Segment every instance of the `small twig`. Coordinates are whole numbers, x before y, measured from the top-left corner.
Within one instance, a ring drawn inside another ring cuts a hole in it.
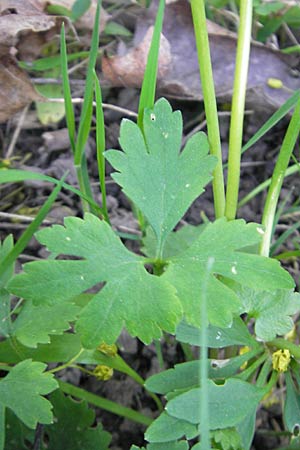
[[[6,153],[5,158],[9,160],[13,153],[14,148],[22,128],[28,109],[29,106],[27,105],[23,110],[19,118],[19,120],[14,132],[10,143]]]
[[[132,117],[137,117],[137,113],[128,109],[111,104],[103,103],[102,104],[103,108],[113,110]],[[64,103],[64,99],[62,98],[50,98],[46,101],[57,103]],[[83,103],[84,99],[82,98],[73,98],[72,101],[73,104],[79,104]],[[93,106],[96,106],[96,102],[93,102]]]
[[[16,220],[26,222],[33,222],[35,218],[36,217],[33,217],[22,215],[12,213],[0,212],[0,217],[7,219]],[[42,222],[45,224],[51,224],[52,222],[46,219]]]

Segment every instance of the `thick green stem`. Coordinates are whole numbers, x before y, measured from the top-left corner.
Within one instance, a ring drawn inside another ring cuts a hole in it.
[[[84,400],[93,405],[120,416],[125,417],[135,422],[148,426],[152,423],[153,419],[138,412],[129,408],[127,408],[116,403],[99,396],[86,391],[86,390],[76,387],[71,384],[65,382],[59,381],[59,386],[61,390],[65,393],[76,397]]]
[[[213,174],[213,187],[215,214],[217,218],[224,216],[225,204],[224,182],[222,162],[222,154],[218,119],[217,108],[212,69],[210,54],[209,43],[206,22],[204,0],[191,0],[191,5],[198,59],[204,102],[207,124],[208,137],[211,154],[217,157],[217,164]]]
[[[274,170],[263,213],[262,224],[265,228],[265,232],[263,238],[260,249],[260,254],[264,256],[269,256],[270,247],[273,230],[274,217],[276,213],[277,205],[282,185],[290,159],[297,139],[300,131],[300,100],[298,100],[281,147],[279,155]]]
[[[238,36],[236,63],[233,91],[232,104],[232,110],[230,127],[227,186],[225,214],[228,220],[233,220],[236,216],[239,189],[241,153],[243,130],[244,114],[248,72],[251,38],[252,14],[252,0],[244,0],[240,2],[240,22]]]

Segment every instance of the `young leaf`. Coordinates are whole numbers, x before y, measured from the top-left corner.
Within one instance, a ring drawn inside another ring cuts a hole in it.
[[[198,435],[198,428],[194,425],[181,418],[180,419],[170,416],[167,412],[163,412],[150,426],[147,430],[145,436],[146,440],[152,443],[159,442],[166,443],[170,441],[173,441],[182,437],[185,436],[189,439],[191,439]]]
[[[222,449],[223,450],[243,450],[240,436],[236,430],[235,428],[226,428],[224,429],[216,430],[211,433],[213,439],[215,443],[220,445]]]
[[[161,336],[161,330],[174,333],[176,326],[182,315],[182,310],[174,289],[161,277],[156,277],[145,271],[143,258],[132,253],[126,249],[120,240],[108,225],[91,214],[86,214],[85,220],[71,217],[65,219],[65,226],[54,225],[37,233],[37,238],[55,254],[71,255],[81,258],[80,260],[51,260],[29,263],[24,266],[25,273],[17,276],[10,282],[10,288],[15,294],[27,299],[31,299],[35,304],[63,302],[83,292],[101,281],[107,283],[82,310],[76,329],[81,333],[84,346],[94,348],[102,342],[113,343],[118,337],[124,324],[131,335],[137,336],[146,343]]]
[[[248,254],[241,251],[244,247],[258,243],[261,238],[262,229],[256,224],[246,224],[242,219],[228,222],[224,219],[220,219],[212,223],[208,224],[200,235],[186,251],[169,259],[166,271],[162,277],[175,287],[184,310],[187,322],[196,326],[201,326],[200,316],[203,278],[205,275],[206,265],[209,258],[213,258],[215,262],[212,269],[207,286],[208,310],[208,320],[213,325],[221,327],[231,327],[233,315],[242,312],[240,301],[235,292],[213,275],[223,276],[250,287],[254,288],[258,286],[266,290],[273,290],[277,288],[287,289],[294,287],[294,282],[290,275],[280,267],[277,261],[253,254]]]
[[[13,276],[14,268],[14,263],[11,263],[7,268],[3,275],[0,278],[0,336],[8,337],[10,333],[11,324],[10,317],[10,296],[6,288],[7,283],[9,279]],[[8,254],[12,251],[13,247],[13,239],[12,235],[8,235],[2,244],[0,240],[0,264],[4,261]]]
[[[19,418],[26,425],[30,428],[35,428],[38,422],[48,424],[52,422],[51,403],[42,396],[47,394],[56,389],[58,385],[54,379],[52,374],[42,372],[46,369],[46,365],[42,363],[29,360],[24,360],[15,366],[5,377],[0,380],[0,405],[11,409]],[[0,430],[0,434],[4,434],[4,430]]]
[[[73,321],[76,317],[80,310],[80,308],[71,303],[66,303],[50,305],[41,305],[35,306],[29,299],[23,307],[19,315],[13,324],[13,334],[23,345],[36,348],[38,343],[49,343],[51,334],[57,335],[61,334],[66,330],[70,328],[69,322]]]
[[[33,442],[34,438],[34,431],[26,427],[15,415],[11,410],[7,409],[5,415],[6,422],[5,437],[5,450],[28,450],[28,446],[25,444],[29,442]],[[0,450],[2,448],[0,444]]]
[[[264,390],[242,380],[230,378],[222,385],[217,385],[211,380],[208,381],[208,391],[210,418],[210,430],[227,428],[235,426],[240,423],[259,402],[265,393]],[[198,400],[200,396],[200,388],[196,388],[177,396],[168,402],[166,409],[170,416],[187,421],[193,424],[199,424],[200,420],[200,409],[198,404]]]
[[[215,158],[208,155],[208,144],[206,136],[202,133],[198,133],[189,140],[184,150],[180,153],[182,133],[182,117],[179,111],[172,112],[171,106],[166,99],[162,98],[156,102],[153,110],[146,110],[144,116],[144,136],[136,124],[128,120],[122,120],[120,142],[123,152],[112,150],[106,152],[107,159],[118,172],[113,174],[113,177],[122,188],[124,192],[135,204],[146,218],[153,229],[157,238],[156,255],[161,257],[166,238],[184,214],[193,201],[203,192],[205,186],[211,178],[210,174],[215,165]]]
[[[50,395],[50,400],[54,409],[53,413],[56,419],[55,423],[51,426],[47,426],[45,430],[49,440],[47,447],[48,450],[107,450],[111,439],[110,434],[103,430],[101,423],[95,427],[91,428],[95,420],[95,412],[89,408],[86,402],[79,402],[67,397],[59,390]]]
[[[246,325],[240,317],[235,317],[230,327],[228,328],[221,328],[210,325],[207,329],[207,334],[208,346],[211,348],[221,348],[236,345],[240,345],[254,347],[258,344],[255,338],[250,333]],[[190,325],[183,321],[178,326],[176,330],[176,339],[182,342],[197,346],[201,346],[201,333],[199,329]]]
[[[244,307],[244,311],[248,313],[250,317],[254,317],[256,319],[255,324],[255,334],[262,340],[267,341],[271,341],[278,335],[283,335],[289,332],[293,326],[293,321],[291,316],[297,313],[300,309],[300,294],[289,290],[288,291],[279,289],[271,292],[248,288],[239,286],[236,291],[240,298]]]
[[[289,372],[287,372],[286,377],[286,398],[284,408],[284,421],[287,428],[290,432],[294,434],[297,428],[299,432],[300,422],[300,397],[299,392],[296,388],[294,384],[291,376]]]

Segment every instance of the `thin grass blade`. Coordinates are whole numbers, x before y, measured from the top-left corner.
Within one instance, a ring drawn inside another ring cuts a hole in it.
[[[0,170],[0,184],[5,183],[9,183],[20,182],[28,180],[38,180],[52,183],[58,185],[61,181],[52,177],[35,172],[19,170],[15,169],[11,169],[7,170]],[[62,187],[70,191],[86,201],[90,204],[92,208],[96,210],[98,215],[103,216],[104,214],[102,210],[96,202],[90,197],[67,183],[63,182]]]
[[[20,254],[26,247],[28,243],[43,221],[47,215],[50,210],[60,191],[63,185],[63,178],[54,189],[43,206],[42,207],[36,217],[33,221],[27,228],[18,240],[12,250],[9,252],[0,265],[0,276],[3,275],[10,266],[17,258]]]
[[[65,33],[64,22],[62,25],[60,39],[61,66],[62,76],[62,80],[64,99],[65,105],[66,119],[68,130],[70,142],[73,153],[75,153],[75,119],[74,110],[72,102],[72,98],[68,73],[68,59],[66,46]]]
[[[98,0],[93,31],[92,36],[91,44],[85,89],[84,96],[84,100],[81,113],[75,152],[75,156],[74,160],[76,165],[80,165],[85,146],[90,130],[92,114],[93,103],[94,81],[94,71],[96,63],[98,53],[99,41],[99,24],[101,0]]]
[[[157,78],[158,64],[159,53],[160,43],[160,38],[162,30],[163,21],[165,5],[165,0],[160,0],[159,4],[150,47],[146,66],[143,81],[140,97],[139,103],[137,123],[142,131],[143,127],[143,116],[145,108],[152,108],[154,104]]]
[[[300,90],[297,90],[271,117],[267,121],[253,136],[242,148],[242,154],[246,151],[253,145],[271,129],[295,106],[297,102],[300,97]]]
[[[107,208],[106,196],[105,173],[105,160],[104,156],[105,146],[105,131],[104,116],[102,104],[102,95],[99,80],[94,70],[95,90],[96,112],[96,148],[97,154],[98,172],[101,191],[102,200],[102,204],[103,210],[105,214],[105,219],[109,224],[109,218]]]

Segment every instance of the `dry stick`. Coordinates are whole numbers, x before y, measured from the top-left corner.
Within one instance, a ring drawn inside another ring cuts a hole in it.
[[[5,158],[9,160],[13,153],[14,148],[17,141],[23,125],[28,109],[29,106],[27,105],[22,111],[16,128],[14,132],[9,146],[6,153]]]
[[[114,105],[105,103],[101,103],[104,109],[108,109],[119,112],[128,116],[134,117],[136,118],[137,117],[137,113],[128,109]],[[62,98],[50,98],[46,100],[50,102],[64,103],[64,99]],[[73,104],[79,104],[83,103],[83,98],[73,98],[72,101]],[[97,102],[93,102],[93,106],[95,107]]]

